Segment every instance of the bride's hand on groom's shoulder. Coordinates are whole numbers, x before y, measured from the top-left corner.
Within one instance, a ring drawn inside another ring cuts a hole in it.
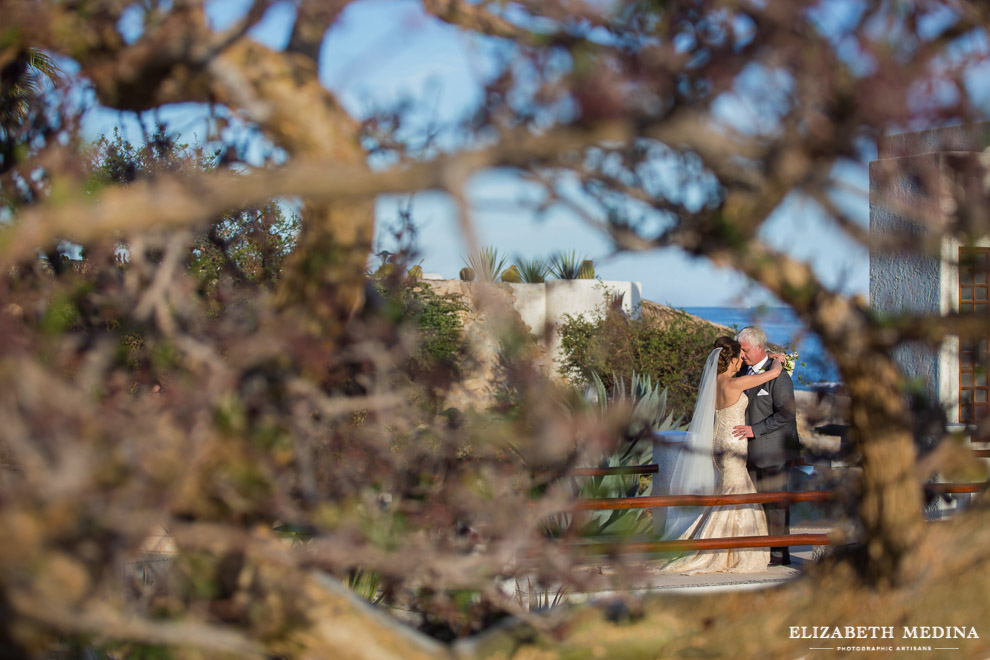
[[[783,367],[786,357],[779,353],[771,353],[767,355],[772,359],[769,371],[767,372],[779,375],[783,370]]]

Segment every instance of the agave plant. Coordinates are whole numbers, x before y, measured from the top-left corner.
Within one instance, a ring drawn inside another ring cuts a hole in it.
[[[583,257],[578,255],[576,251],[573,250],[569,252],[558,252],[550,257],[548,265],[549,273],[558,279],[565,280],[571,280],[578,279],[582,264],[585,261]]]
[[[515,264],[523,282],[528,283],[544,283],[546,277],[549,273],[549,266],[545,260],[541,259],[533,259],[529,260],[517,258]]]
[[[610,393],[601,377],[596,373],[592,373],[592,398],[596,401],[603,416],[608,413],[610,407],[621,406],[628,406],[631,410],[625,433],[626,439],[625,445],[615,454],[608,458],[615,458],[617,465],[640,464],[648,462],[652,448],[651,443],[642,441],[655,432],[678,428],[682,420],[672,412],[667,413],[667,391],[665,387],[661,392],[659,384],[654,385],[649,375],[641,375],[633,372],[630,378],[628,389],[622,377],[613,377],[614,385]]]
[[[507,257],[503,255],[499,255],[497,248],[490,246],[483,246],[479,251],[469,254],[465,260],[465,264],[474,271],[475,276],[477,280],[482,281],[492,282],[496,281],[505,268],[508,261]]]
[[[682,417],[667,410],[667,391],[654,384],[649,376],[633,373],[627,383],[622,377],[613,377],[611,390],[597,374],[593,375],[585,397],[596,403],[600,416],[605,417],[619,406],[629,411],[622,444],[613,454],[602,457],[601,467],[615,467],[650,463],[652,456],[652,433],[683,427]],[[651,533],[652,521],[645,509],[592,511],[580,531],[583,535],[626,534],[635,535]],[[635,497],[640,493],[640,475],[611,475],[583,478],[576,496],[583,498]],[[567,527],[571,519],[569,515],[555,516],[552,524],[557,527]]]
[[[563,584],[557,588],[555,592],[551,592],[551,587],[534,584],[531,578],[527,577],[528,592],[525,595],[521,588],[521,584],[517,579],[515,598],[518,604],[524,607],[528,606],[530,612],[546,611],[558,606],[563,601],[565,594],[566,588]]]
[[[359,596],[375,605],[377,605],[382,602],[386,594],[381,588],[383,580],[379,573],[372,571],[368,571],[360,567],[351,571],[346,581],[346,586]]]

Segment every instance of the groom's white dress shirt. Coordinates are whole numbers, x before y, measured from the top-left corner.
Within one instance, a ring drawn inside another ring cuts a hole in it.
[[[765,356],[761,361],[756,364],[751,366],[749,370],[750,375],[760,373],[769,359],[769,356]]]

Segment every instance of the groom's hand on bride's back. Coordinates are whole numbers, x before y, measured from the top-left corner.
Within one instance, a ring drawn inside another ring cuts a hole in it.
[[[742,425],[733,427],[732,433],[734,437],[753,438],[754,434],[752,426]]]

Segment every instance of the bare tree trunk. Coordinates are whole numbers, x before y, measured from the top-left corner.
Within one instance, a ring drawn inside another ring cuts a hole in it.
[[[917,564],[911,558],[918,546],[922,524],[921,513],[922,507],[921,488],[915,473],[915,451],[909,413],[903,399],[900,374],[890,359],[882,356],[870,356],[853,364],[843,364],[843,376],[851,395],[850,420],[857,447],[863,458],[859,512],[865,535],[865,550],[867,554],[866,577],[870,582],[882,585],[886,583],[902,584],[911,579]]]

